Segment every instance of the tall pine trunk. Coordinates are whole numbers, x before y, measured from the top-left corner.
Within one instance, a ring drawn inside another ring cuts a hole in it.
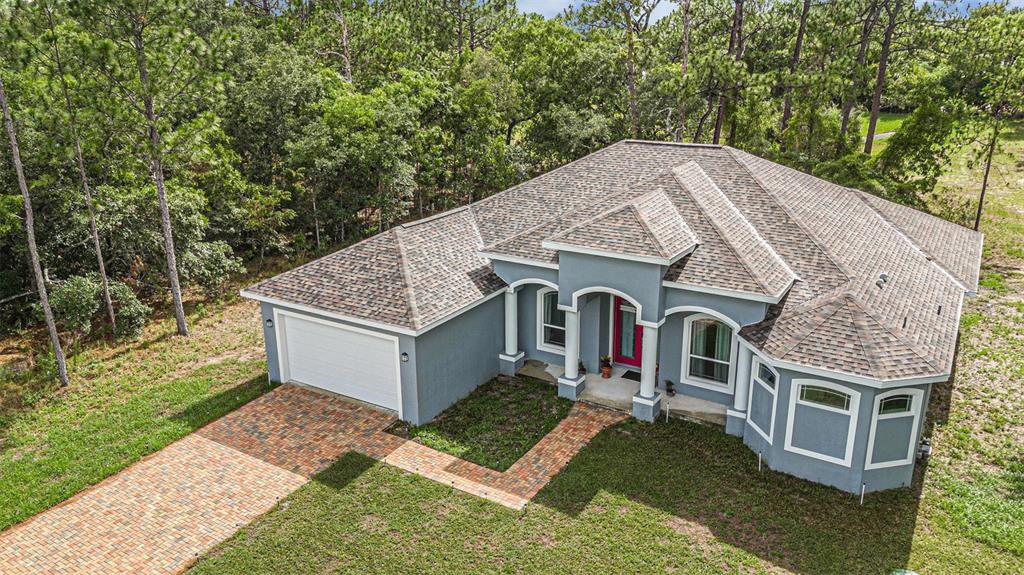
[[[796,73],[799,65],[802,47],[806,29],[806,23],[810,7],[810,0],[804,0],[799,20],[799,26],[795,45],[790,64],[789,70],[790,80],[783,86],[784,100],[784,105],[780,128],[780,150],[785,153],[786,149],[784,135],[792,115],[792,109],[791,86],[789,85]]]
[[[632,20],[627,5],[623,5],[623,16],[626,29],[627,52],[626,71],[626,81],[629,99],[630,125],[631,137],[635,139],[638,137],[638,108],[634,60],[635,58],[634,35]]]
[[[674,140],[678,142],[682,140],[682,135],[685,131],[686,117],[686,97],[689,67],[690,37],[690,0],[683,0],[681,7],[683,22],[683,27],[681,51],[680,76],[680,91],[679,102],[677,108],[677,127]]]
[[[64,69],[51,12],[48,5],[46,11],[48,25],[52,37],[55,67],[59,78],[67,112],[69,116],[69,127],[72,137],[77,165],[83,190],[83,197],[89,218],[90,232],[97,260],[98,270],[101,282],[101,289],[113,333],[117,333],[116,316],[113,306],[98,230],[90,185],[85,167],[77,124],[77,119],[70,95],[70,91],[64,73]]]
[[[736,51],[736,47],[742,33],[744,0],[735,0],[734,5],[733,23],[730,32],[730,37],[728,49],[728,54],[733,56]],[[724,119],[727,100],[726,91],[731,87],[723,87],[719,95],[717,111],[713,139],[713,144],[719,144],[720,142]]]
[[[182,299],[175,254],[173,235],[162,166],[161,143],[158,130],[152,91],[149,81],[147,62],[142,33],[141,24],[137,24],[133,36],[137,64],[143,95],[144,110],[147,126],[152,177],[155,183],[159,204],[167,267],[167,272],[171,290],[178,333],[183,336],[189,335]]]
[[[53,313],[49,302],[47,289],[41,266],[35,238],[34,217],[31,200],[25,178],[13,122],[7,101],[2,77],[0,77],[0,106],[2,110],[5,126],[10,142],[12,158],[20,190],[23,198],[25,214],[25,224],[29,253],[37,290],[55,357],[57,365],[61,388],[69,385],[69,379],[66,364]]]
[[[868,5],[861,31],[857,55],[855,60],[856,64],[853,72],[853,79],[849,92],[844,100],[841,113],[841,123],[838,141],[841,147],[849,128],[849,123],[856,97],[861,87],[860,70],[864,66],[872,32],[878,16],[878,6],[877,1],[873,0]]]
[[[885,85],[888,61],[891,51],[892,40],[898,21],[898,17],[902,10],[901,0],[895,0],[895,6],[892,5],[893,0],[885,0],[884,8],[887,14],[887,21],[882,42],[874,89],[867,133],[863,152],[870,155],[873,147],[873,142],[880,109],[881,96]]]

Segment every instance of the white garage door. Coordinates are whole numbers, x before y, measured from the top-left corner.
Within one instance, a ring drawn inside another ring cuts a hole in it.
[[[278,340],[282,359],[282,379],[316,387],[393,410],[399,410],[398,386],[397,339],[354,328],[343,327],[324,321],[278,312]]]

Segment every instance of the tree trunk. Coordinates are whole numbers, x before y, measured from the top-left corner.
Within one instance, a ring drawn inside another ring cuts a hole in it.
[[[634,57],[635,59],[634,34],[632,19],[627,5],[624,4],[622,9],[624,21],[626,28],[627,57],[626,66],[626,82],[629,96],[630,124],[631,137],[635,139],[638,138],[638,109],[636,85]]]
[[[30,197],[24,173],[13,122],[6,98],[2,77],[0,77],[0,106],[2,110],[5,126],[10,142],[12,158],[20,191],[23,198],[25,214],[25,224],[29,253],[41,306],[43,310],[49,336],[56,360],[61,388],[69,385],[69,379],[65,359],[48,296],[35,239],[34,216]]]
[[[785,142],[783,137],[792,115],[792,109],[791,88],[789,84],[797,72],[806,29],[806,23],[810,5],[810,0],[804,0],[799,20],[799,26],[796,41],[789,68],[789,79],[783,87],[784,99],[784,107],[781,121],[780,138],[780,151],[786,152]]]
[[[73,142],[77,165],[82,185],[83,197],[89,218],[90,231],[97,260],[98,270],[101,282],[102,294],[113,333],[117,334],[116,318],[110,293],[103,255],[96,222],[96,216],[89,181],[85,167],[77,124],[77,118],[64,73],[64,69],[54,24],[49,6],[46,6],[46,12],[48,25],[52,36],[55,68],[59,78],[67,112],[69,116],[69,127]]]
[[[349,30],[346,19],[343,6],[341,2],[336,2],[336,12],[335,16],[337,21],[341,28],[342,54],[344,68],[343,72],[345,78],[348,83],[352,83],[352,72],[349,37]]]
[[[849,93],[843,103],[841,115],[841,125],[839,135],[839,145],[842,145],[849,128],[849,123],[856,96],[860,89],[861,84],[859,71],[864,66],[872,32],[878,15],[878,5],[876,1],[872,1],[868,6],[861,32],[852,83]]]
[[[137,26],[134,32],[134,42],[137,63],[143,95],[145,113],[149,138],[151,169],[156,188],[159,204],[167,267],[178,333],[183,336],[189,335],[188,328],[184,311],[177,268],[172,228],[164,180],[161,157],[161,143],[157,126],[157,121],[149,78],[141,28]]]
[[[743,10],[744,0],[735,0],[734,5],[734,14],[729,43],[728,54],[733,55],[742,31],[743,21]],[[723,125],[727,99],[726,94],[726,90],[722,90],[719,95],[718,104],[713,140],[713,144],[719,144]]]
[[[884,5],[887,15],[887,21],[882,42],[877,73],[872,99],[872,103],[864,149],[864,153],[870,155],[872,150],[876,126],[880,108],[881,97],[886,79],[886,74],[893,36],[898,22],[898,15],[902,12],[901,0],[895,0],[895,7],[890,0],[886,0]]]
[[[679,101],[677,109],[677,127],[674,140],[678,142],[682,140],[682,135],[685,130],[686,118],[686,98],[689,62],[690,43],[690,0],[683,0],[681,7],[683,22],[683,30],[681,52],[680,77],[681,83]]]
[[[999,131],[1001,126],[1000,119],[1003,106],[999,105],[996,110],[993,119],[993,123],[992,134],[987,147],[984,172],[982,184],[976,216],[973,228],[975,231],[979,230],[981,217],[991,169],[992,160],[997,143]]]

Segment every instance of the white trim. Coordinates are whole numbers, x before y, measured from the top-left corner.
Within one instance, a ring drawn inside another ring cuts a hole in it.
[[[891,389],[899,386],[946,382],[950,377],[950,373],[933,376],[886,380],[880,380],[840,371],[813,367],[784,360],[771,359],[771,363],[776,367],[790,369],[812,375],[843,379],[851,383],[860,384],[879,389]]]
[[[520,351],[514,356],[510,356],[503,353],[499,353],[499,359],[505,361],[512,362],[514,363],[521,359],[525,357],[525,351]]]
[[[559,265],[526,258],[501,254],[496,254],[482,250],[477,252],[478,256],[488,259],[520,264],[531,266],[557,270]]]
[[[778,388],[781,378],[779,372],[756,356],[752,358],[751,367],[751,384],[748,390],[747,415],[747,420],[753,430],[763,437],[770,446],[773,441],[775,420],[777,411],[777,404]],[[761,429],[749,416],[752,411],[752,397],[755,384],[760,386],[772,396],[772,402],[771,413],[769,421],[769,428],[767,432]],[[775,388],[770,387],[758,377],[758,366],[763,365],[776,376]]]
[[[861,392],[842,385],[828,381],[812,379],[793,379],[790,383],[790,395],[789,408],[787,416],[784,450],[846,467],[851,467],[860,403]],[[798,404],[813,408],[841,413],[849,416],[845,455],[842,459],[810,450],[793,446],[792,439],[796,407]],[[819,404],[798,401],[800,387],[804,384],[828,388],[846,394],[850,396],[850,410],[840,410]]]
[[[680,383],[687,385],[707,389],[730,395],[734,394],[736,371],[736,359],[738,355],[738,330],[729,324],[736,324],[730,320],[724,322],[718,313],[694,313],[684,318],[682,345],[682,362],[680,376]],[[726,384],[694,376],[688,375],[692,323],[698,319],[710,319],[721,322],[729,326],[732,332],[731,336],[728,380]]]
[[[920,420],[924,402],[924,391],[916,388],[904,388],[892,390],[876,395],[873,406],[872,419],[868,442],[865,470],[885,468],[912,464],[914,460],[914,451],[917,441],[917,430]],[[902,459],[875,463],[873,459],[877,424],[879,420],[900,418],[913,417],[906,458]],[[911,410],[907,412],[888,414],[878,414],[881,403],[884,399],[898,395],[910,395],[912,402]]]
[[[558,346],[544,342],[544,329],[545,325],[555,328],[559,326],[544,323],[544,300],[546,295],[550,293],[558,294],[557,288],[544,287],[540,288],[536,291],[536,339],[535,346],[537,350],[564,356],[566,352],[564,346]],[[567,331],[566,326],[562,326],[563,333]]]
[[[650,398],[646,398],[639,394],[634,395],[632,399],[633,403],[635,403],[647,406],[654,406],[656,402],[660,401],[661,397],[661,393],[655,389],[654,395]]]
[[[685,305],[683,306],[675,306],[664,311],[665,319],[669,315],[676,313],[694,312],[714,317],[715,319],[724,323],[736,331],[740,330],[742,326],[737,322],[730,318],[713,309],[700,306]]]
[[[471,303],[416,330],[412,330],[394,325],[352,317],[305,305],[259,295],[244,289],[239,292],[240,296],[257,301],[277,306],[275,309],[282,308],[313,314],[354,324],[414,337],[421,335],[474,308],[504,293],[506,289],[502,288]]]
[[[763,303],[775,304],[782,300],[782,295],[777,297],[773,296],[743,291],[699,285],[686,282],[663,280],[661,286],[682,290],[709,294],[741,299]],[[790,289],[788,288],[782,292],[783,295]]]
[[[742,411],[738,411],[731,408],[727,408],[726,413],[727,417],[728,416],[740,418],[746,420],[747,418],[747,413]]]
[[[610,258],[665,266],[669,266],[688,254],[692,253],[697,246],[697,243],[691,246],[682,252],[670,258],[627,254],[598,249],[594,248],[590,248],[567,244],[561,242],[544,240],[541,246],[546,249],[576,253]]]
[[[296,303],[284,301],[255,294],[247,290],[243,289],[239,293],[242,297],[269,304],[283,308],[314,314],[356,324],[379,329],[410,336],[416,336],[417,332],[409,329],[373,321],[356,318]],[[501,289],[498,293],[504,293]]]
[[[558,291],[558,284],[539,278],[523,278],[508,285],[508,290],[513,290],[523,285],[534,284],[539,284]]]
[[[590,287],[582,288],[572,294],[572,305],[567,305],[559,304],[559,308],[565,311],[577,312],[578,306],[578,302],[579,296],[597,292],[602,293],[609,293],[620,297],[632,303],[637,309],[637,324],[646,327],[651,327],[656,328],[660,327],[661,322],[656,322],[646,321],[642,319],[643,306],[634,298],[623,292],[613,288],[601,286],[594,286]]]
[[[321,324],[344,331],[354,332],[387,340],[393,343],[395,364],[395,371],[397,390],[397,410],[399,419],[403,419],[403,398],[402,389],[400,339],[395,336],[352,326],[343,325],[324,319],[284,309],[276,308],[273,311],[276,345],[278,356],[278,363],[282,382],[287,382],[291,380],[290,369],[287,352],[287,344],[283,329],[286,323],[281,321],[281,317],[292,317],[302,320]],[[323,389],[311,384],[307,384],[318,389]],[[380,407],[388,409],[385,405]]]

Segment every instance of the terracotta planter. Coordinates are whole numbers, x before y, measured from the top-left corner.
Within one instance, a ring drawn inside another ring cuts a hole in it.
[[[611,366],[601,366],[601,377],[607,379],[611,377]]]

